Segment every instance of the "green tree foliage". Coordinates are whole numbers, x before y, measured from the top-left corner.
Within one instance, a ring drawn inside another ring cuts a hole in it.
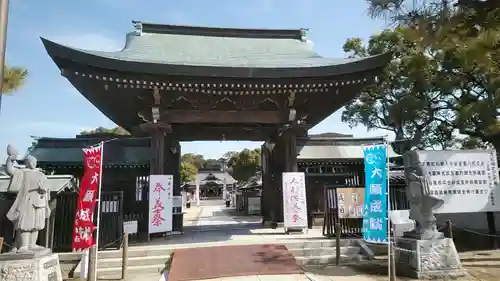
[[[342,121],[347,122],[350,126],[365,125],[369,130],[374,129],[388,130],[394,132],[398,141],[409,140],[407,147],[424,146],[431,142],[430,135],[440,127],[440,139],[451,137],[451,133],[442,124],[442,119],[447,117],[447,112],[441,109],[442,103],[441,95],[432,82],[435,78],[440,65],[434,59],[432,55],[425,54],[418,44],[414,44],[413,34],[407,28],[399,27],[395,29],[387,29],[378,34],[371,37],[365,46],[360,38],[351,38],[346,41],[343,48],[352,58],[364,57],[389,52],[393,53],[393,60],[379,77],[373,85],[364,89],[359,98],[347,105],[342,115]],[[428,50],[430,54],[434,50]]]
[[[236,151],[229,151],[225,153],[224,154],[222,157],[227,164],[229,161],[233,156],[238,154],[238,152]]]
[[[180,171],[181,183],[187,183],[195,179],[198,169],[193,164],[183,161],[181,162]]]
[[[92,130],[85,130],[81,132],[80,131],[80,135],[91,135],[102,134],[121,135],[130,135],[130,133],[126,130],[119,126],[116,127],[112,128],[110,128],[98,127]]]
[[[221,168],[221,164],[220,159],[205,159],[203,155],[199,155],[191,153],[187,153],[187,154],[182,155],[182,161],[185,162],[189,163],[193,165],[198,169],[220,170]]]
[[[220,170],[221,168],[221,163],[216,159],[206,159],[204,164],[203,167],[204,169],[215,170]]]
[[[187,154],[183,154],[181,160],[194,166],[198,169],[203,168],[205,161],[203,155],[196,155],[192,153],[185,153]]]
[[[410,25],[423,22],[420,20],[428,21],[428,19],[439,20],[447,20],[449,15],[456,15],[455,11],[460,11],[460,16],[465,16],[467,20],[465,21],[469,28],[475,25],[485,26],[490,23],[485,20],[489,15],[493,11],[498,7],[498,0],[367,0],[369,7],[368,11],[373,18],[382,18],[396,24],[401,24]]]
[[[343,115],[343,120],[351,125],[363,124],[370,129],[379,128],[393,131],[400,140],[407,139],[405,149],[413,147],[449,147],[455,144],[452,135],[457,132],[467,137],[457,141],[466,147],[474,144],[490,143],[500,150],[500,125],[499,121],[500,85],[499,73],[500,49],[500,8],[487,9],[482,6],[453,5],[448,2],[441,5],[428,5],[433,0],[428,0],[427,6],[415,6],[421,12],[407,13],[401,8],[405,1],[374,1],[368,1],[378,4],[378,15],[387,12],[392,15],[397,27],[373,36],[365,46],[358,38],[348,40],[344,46],[344,50],[354,57],[362,57],[388,51],[392,52],[394,60],[387,68],[375,85],[366,89],[359,99],[348,105]],[[480,13],[483,17],[483,25],[478,25],[475,21]]]
[[[245,149],[238,153],[232,153],[232,155],[228,162],[228,166],[232,168],[232,176],[238,181],[246,181],[253,176],[260,170],[261,164],[261,149],[252,149],[254,150]]]

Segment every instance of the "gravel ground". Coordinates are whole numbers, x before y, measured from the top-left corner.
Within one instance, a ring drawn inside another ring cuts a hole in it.
[[[467,281],[500,281],[500,251],[473,251],[460,254],[464,268],[468,271],[469,275],[467,276],[455,279],[448,279],[446,280]],[[345,264],[341,267],[332,266],[320,267],[304,267],[305,271],[325,276],[342,276],[347,274],[354,275],[354,274],[368,277],[378,281],[387,281],[387,259],[382,257],[375,260],[359,263]],[[397,281],[411,281],[416,279],[401,277],[397,277]],[[437,281],[444,281],[442,278]]]

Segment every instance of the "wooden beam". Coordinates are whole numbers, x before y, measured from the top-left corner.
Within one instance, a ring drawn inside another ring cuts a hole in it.
[[[277,130],[274,126],[260,127],[249,127],[240,125],[226,126],[204,124],[196,125],[185,125],[179,124],[177,125],[173,125],[173,134],[181,141],[220,141],[224,139],[228,141],[244,140],[251,141],[266,141],[272,133]]]
[[[161,121],[166,123],[173,124],[207,123],[216,124],[218,123],[225,124],[280,124],[285,116],[282,112],[276,111],[265,111],[261,110],[247,111],[231,111],[213,110],[209,111],[199,110],[170,110],[162,112],[160,119]]]

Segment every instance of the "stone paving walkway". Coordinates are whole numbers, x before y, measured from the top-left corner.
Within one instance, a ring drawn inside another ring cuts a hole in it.
[[[230,277],[213,279],[197,280],[195,281],[311,281],[305,275],[299,274],[295,274],[291,275],[254,275],[250,276]]]
[[[304,239],[325,239],[321,234],[321,229],[315,229],[309,230],[307,234],[290,235],[286,235],[283,228],[274,229],[262,228],[260,222],[260,217],[254,216],[237,216],[217,202],[205,202],[203,200],[198,208],[194,203],[190,209],[185,209],[184,223],[185,229],[185,234],[176,236],[166,239],[155,239],[146,244],[139,247],[146,248],[150,247],[155,248],[163,247],[171,249],[202,247],[214,247],[226,245],[242,245],[283,243],[303,240]],[[361,276],[354,272],[342,273],[333,273],[328,270],[324,271],[308,271],[304,274],[278,275],[258,275],[198,280],[197,281],[298,281],[374,281],[374,279],[365,276]],[[142,276],[139,278],[128,279],[133,280],[156,281],[153,276],[148,276],[145,280]],[[165,279],[160,279],[160,281],[165,281]],[[161,276],[156,275],[158,279]]]
[[[304,274],[278,275],[254,275],[250,276],[230,277],[212,279],[196,280],[197,281],[374,281],[376,280],[368,277],[360,276],[325,276],[314,274],[309,274]]]

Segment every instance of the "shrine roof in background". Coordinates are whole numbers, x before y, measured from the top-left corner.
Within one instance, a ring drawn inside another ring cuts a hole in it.
[[[46,188],[52,193],[58,193],[64,191],[71,192],[75,192],[79,191],[79,187],[75,179],[72,175],[47,175]],[[4,175],[0,175],[0,193],[17,193],[19,190],[10,190],[9,187],[11,180],[9,176]]]
[[[320,160],[334,160],[338,161],[345,160],[358,160],[363,161],[363,145],[382,143],[384,141],[383,137],[367,138],[341,137],[335,137],[315,136],[313,135],[307,138],[299,138],[297,141],[298,160],[301,162],[315,161]],[[396,158],[401,156],[394,152],[390,145],[388,153],[390,158]]]
[[[236,181],[228,172],[224,172],[215,170],[210,171],[204,170],[199,170],[195,177],[196,178],[187,184],[192,185],[196,185],[196,182],[200,183],[200,185],[203,185],[209,183],[223,184],[225,179],[226,184],[231,184],[231,185],[236,183]]]
[[[29,153],[36,158],[39,166],[43,168],[79,167],[83,167],[83,153],[82,149],[106,140],[102,138],[84,137],[76,138],[42,138],[38,139],[36,144],[30,148]],[[119,137],[105,143],[103,155],[104,161],[103,163],[105,167],[127,167],[131,168],[146,167],[149,165],[150,157],[150,138],[143,138]]]

